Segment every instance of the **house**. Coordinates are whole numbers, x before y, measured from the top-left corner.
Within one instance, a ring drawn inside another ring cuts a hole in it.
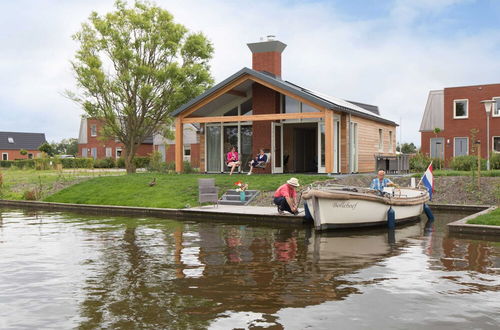
[[[78,154],[82,157],[91,157],[95,159],[99,159],[111,157],[117,159],[121,157],[124,146],[122,143],[112,139],[103,138],[100,134],[104,123],[101,120],[93,118],[82,118],[80,128],[78,142]],[[142,157],[147,157],[154,151],[159,151],[162,155],[162,160],[168,162],[173,162],[175,155],[175,141],[164,138],[161,134],[156,134],[149,138],[145,139],[138,149],[136,155]],[[183,160],[189,161],[192,167],[199,167],[199,146],[198,127],[193,124],[184,126],[184,137]]]
[[[188,124],[184,126],[183,133],[183,142],[184,146],[183,151],[183,160],[189,162],[193,168],[199,168],[200,153],[199,136],[199,127],[195,124]],[[154,148],[162,154],[162,161],[167,162],[175,162],[175,140],[168,139],[159,134],[156,134],[153,139],[154,143]],[[171,128],[175,131],[175,127]]]
[[[78,140],[78,154],[82,157],[91,157],[95,159],[109,158],[109,157],[117,159],[121,157],[125,146],[122,143],[113,139],[102,138],[101,131],[103,127],[103,123],[101,120],[94,118],[82,118],[81,121]],[[145,157],[149,155],[154,151],[153,144],[153,136],[147,139],[138,147],[136,155],[141,157]]]
[[[44,133],[34,133],[12,132],[0,132],[0,148],[1,160],[31,159],[39,156],[42,154],[38,149],[43,143],[47,142]],[[24,150],[28,153],[25,155],[21,155],[21,150]]]
[[[466,86],[446,88],[439,90],[430,91],[420,127],[421,137],[421,152],[433,158],[443,159],[447,162],[454,157],[463,155],[478,154],[472,151],[475,141],[480,141],[481,147],[481,158],[487,158],[488,143],[490,152],[500,152],[500,84],[487,84],[489,85]],[[499,100],[494,105],[489,118],[489,137],[487,137],[487,116],[484,105],[480,102],[484,100]],[[474,139],[472,129],[478,130]],[[434,133],[436,127],[440,133]]]
[[[176,171],[182,171],[182,163],[183,127],[190,124],[200,125],[200,171],[211,173],[223,172],[229,170],[225,165],[225,155],[233,145],[238,149],[242,163],[242,171],[248,171],[247,163],[262,148],[270,154],[270,165],[263,171],[269,173],[294,173],[298,172],[331,173],[372,172],[376,170],[375,155],[395,155],[396,123],[381,116],[376,106],[346,100],[317,92],[282,79],[281,54],[287,45],[268,36],[268,40],[247,44],[252,53],[252,69],[244,68],[229,77],[174,111],[173,115],[176,120],[176,153]]]

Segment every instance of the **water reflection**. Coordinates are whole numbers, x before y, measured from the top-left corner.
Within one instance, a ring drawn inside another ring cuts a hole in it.
[[[337,303],[337,307],[348,306],[353,296],[369,297],[367,290],[385,288],[391,282],[389,294],[412,287],[418,291],[422,284],[406,280],[411,277],[423,277],[427,283],[439,281],[442,287],[428,291],[431,300],[446,295],[483,294],[483,302],[493,299],[484,292],[498,292],[499,281],[493,277],[499,273],[500,247],[490,242],[448,237],[444,231],[447,215],[437,215],[435,223],[417,223],[391,231],[381,230],[317,233],[310,229],[296,228],[275,228],[131,218],[83,216],[72,214],[1,210],[0,217],[0,304],[8,303],[10,308],[0,308],[0,328],[21,326],[40,327],[48,325],[65,328],[78,326],[83,329],[104,328],[186,328],[227,327],[226,320],[247,327],[283,326],[287,319],[278,317],[283,310]],[[42,301],[53,310],[65,306],[59,313],[45,314],[32,307],[42,293],[49,298]],[[16,293],[25,287],[28,281],[30,304]],[[303,313],[304,327],[313,324],[313,317]],[[38,268],[16,267],[19,262],[29,265],[38,262]],[[23,318],[12,310],[23,310],[31,315]],[[51,279],[38,276],[47,271],[55,275]],[[19,272],[30,273],[30,277],[18,280]],[[322,325],[326,327],[332,321],[326,317]],[[424,307],[411,312],[426,313]],[[394,304],[391,297],[382,304]],[[458,303],[457,308],[468,308]]]

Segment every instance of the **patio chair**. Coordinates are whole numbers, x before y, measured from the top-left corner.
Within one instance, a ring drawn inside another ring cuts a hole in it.
[[[207,202],[211,202],[215,203],[213,207],[217,206],[218,208],[218,187],[215,186],[215,179],[213,178],[209,178],[205,179],[198,179],[199,197],[199,202],[200,206],[203,203]]]
[[[255,169],[265,169],[270,164],[271,160],[271,153],[266,153],[264,154],[268,157],[267,158],[266,162],[260,163],[253,168]]]

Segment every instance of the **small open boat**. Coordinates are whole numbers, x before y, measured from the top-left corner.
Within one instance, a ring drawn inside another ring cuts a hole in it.
[[[310,189],[303,193],[304,202],[306,210],[306,217],[309,216],[314,220],[314,225],[317,230],[321,230],[331,228],[347,228],[367,226],[374,226],[387,224],[388,216],[388,212],[391,207],[395,214],[395,220],[397,224],[417,219],[423,212],[424,204],[430,199],[426,189],[412,188],[395,188],[391,187],[385,188],[383,192],[365,188],[333,186],[335,187],[322,187]]]

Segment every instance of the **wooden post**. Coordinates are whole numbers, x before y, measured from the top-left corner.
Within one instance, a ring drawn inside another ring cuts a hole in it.
[[[175,169],[177,173],[182,173],[183,171],[183,128],[182,119],[180,116],[175,119],[175,125],[176,129],[175,134]]]
[[[480,182],[481,166],[481,145],[479,142],[478,147],[478,176],[478,180],[477,184],[479,190],[480,188]]]
[[[334,130],[333,123],[334,125],[333,116],[333,111],[326,109],[325,112],[324,122],[325,128],[325,169],[326,173],[332,173],[333,171],[333,128]]]

